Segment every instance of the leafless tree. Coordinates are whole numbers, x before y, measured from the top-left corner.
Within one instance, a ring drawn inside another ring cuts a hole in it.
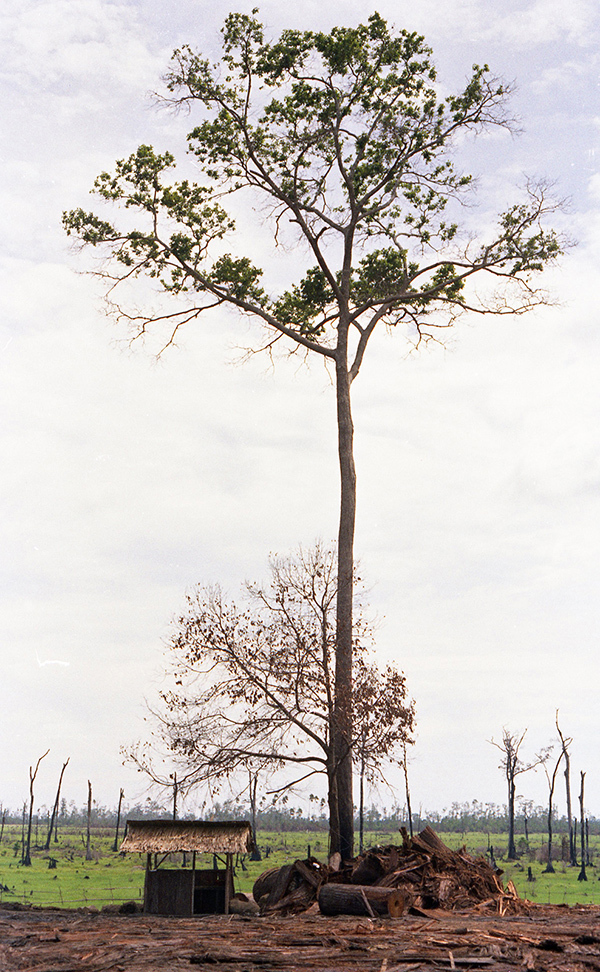
[[[558,720],[559,711],[557,708],[556,713],[556,726],[561,745],[565,763],[564,773],[566,793],[566,807],[568,823],[569,845],[569,859],[571,866],[577,866],[577,856],[576,843],[573,830],[573,822],[570,775],[570,754],[569,750],[573,740],[571,737],[565,737],[562,732]]]
[[[407,812],[410,837],[413,837],[413,828],[411,800],[408,771],[408,759],[406,742],[403,742],[403,748],[402,767],[403,771]]]
[[[547,764],[551,754],[551,746],[541,751],[538,755],[539,761],[543,766],[548,784],[549,791],[547,820],[548,842],[548,861],[543,873],[555,873],[552,861],[552,855],[553,833],[552,825],[554,808],[553,800],[557,773],[561,762],[564,756],[564,749],[560,752],[551,775],[549,772]]]
[[[31,857],[30,853],[31,847],[31,838],[34,800],[34,784],[39,768],[41,761],[49,754],[49,749],[38,759],[34,770],[31,765],[29,768],[30,788],[30,797],[28,817],[27,834],[23,847],[22,864],[25,866],[31,866]]]
[[[170,643],[174,687],[162,694],[163,706],[157,716],[156,746],[167,752],[180,766],[181,785],[188,789],[200,782],[214,788],[243,771],[243,775],[288,770],[282,785],[272,782],[271,794],[301,783],[322,772],[327,777],[330,820],[337,821],[336,756],[331,743],[335,718],[334,668],[336,580],[336,551],[319,544],[308,550],[300,549],[295,557],[272,557],[270,584],[246,584],[245,593],[249,606],[244,610],[225,600],[219,588],[197,588],[187,596],[187,612],[177,619]],[[371,629],[360,610],[356,610],[354,630],[355,678],[353,703],[356,732],[365,761],[365,778],[371,781],[383,777],[385,766],[411,737],[415,705],[407,699],[405,677],[393,667],[377,668],[370,656]],[[138,746],[129,754],[136,764],[157,780],[148,746]]]
[[[580,771],[580,792],[579,796],[580,814],[581,867],[578,877],[578,881],[587,881],[586,862],[585,827],[584,804],[584,790],[585,772]]]
[[[86,846],[85,859],[88,861],[93,859],[93,855],[91,849],[91,823],[92,801],[92,786],[90,781],[88,779],[88,791],[87,814]]]
[[[69,757],[62,767],[59,777],[56,796],[53,807],[44,849],[49,851],[53,829],[55,833],[55,842],[57,842],[57,820],[59,808],[61,787],[64,774],[65,771],[70,759]]]
[[[120,790],[117,813],[117,819],[115,832],[115,836],[113,844],[113,852],[117,852],[118,848],[119,830],[120,824],[122,803],[124,796],[124,791],[122,787]]]
[[[517,857],[514,837],[515,815],[516,777],[533,769],[539,765],[542,760],[540,756],[536,757],[532,762],[524,763],[519,756],[519,752],[527,731],[526,729],[521,733],[511,733],[507,728],[503,728],[502,738],[500,742],[495,742],[492,738],[491,742],[502,754],[502,760],[499,768],[503,770],[507,783],[508,801],[507,805],[509,830],[507,856],[508,860],[515,860]]]

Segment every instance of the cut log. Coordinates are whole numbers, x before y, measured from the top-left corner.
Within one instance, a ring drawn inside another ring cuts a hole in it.
[[[412,900],[410,895],[403,891],[398,889],[393,889],[392,893],[387,899],[387,909],[390,917],[397,918],[402,916],[408,909],[411,906]]]
[[[405,896],[396,889],[376,886],[331,883],[323,885],[319,891],[318,900],[320,910],[322,914],[332,916],[345,914],[362,916],[370,914],[369,907],[375,914],[382,915],[388,914],[388,899],[393,896],[395,909],[399,907],[399,898]]]

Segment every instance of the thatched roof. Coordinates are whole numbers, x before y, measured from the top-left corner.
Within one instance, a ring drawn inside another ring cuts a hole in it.
[[[222,853],[245,853],[253,848],[251,824],[245,821],[128,820],[124,839],[120,847],[121,851],[150,853],[195,852]]]

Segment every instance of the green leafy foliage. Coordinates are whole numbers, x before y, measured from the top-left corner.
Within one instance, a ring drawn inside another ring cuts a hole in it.
[[[175,106],[186,105],[201,115],[187,137],[199,180],[166,181],[176,159],[147,145],[97,178],[93,191],[102,200],[138,214],[141,224],[121,231],[104,216],[78,209],[64,215],[65,231],[85,245],[103,248],[117,266],[112,281],[143,274],[153,277],[169,292],[193,296],[193,315],[216,303],[231,302],[298,344],[332,357],[350,327],[359,349],[350,369],[352,379],[358,373],[365,343],[377,323],[405,321],[420,339],[428,325],[453,320],[460,307],[477,311],[520,311],[542,299],[531,286],[530,278],[561,252],[561,239],[543,225],[545,215],[554,208],[545,186],[530,188],[528,200],[513,205],[500,217],[494,239],[460,249],[458,224],[445,215],[449,202],[460,198],[472,183],[469,175],[456,171],[450,154],[456,134],[507,124],[504,105],[509,88],[492,76],[487,65],[474,65],[464,89],[440,99],[430,47],[418,33],[393,30],[377,12],[355,27],[335,27],[329,32],[286,30],[271,42],[254,14],[231,13],[224,22],[222,63],[215,65],[187,45],[175,51],[165,85]],[[224,195],[249,189],[271,205],[276,240],[284,221],[308,247],[308,257],[298,275],[278,293],[267,293],[259,283],[263,271],[243,252],[220,253],[220,242],[234,234],[236,224],[221,203]],[[482,273],[518,286],[510,301],[470,299],[469,278]],[[181,319],[189,319],[190,306],[181,311]]]

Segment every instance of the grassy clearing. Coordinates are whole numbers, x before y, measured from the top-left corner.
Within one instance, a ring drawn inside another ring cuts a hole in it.
[[[82,830],[64,830],[48,853],[39,847],[32,847],[32,867],[23,867],[20,863],[20,827],[7,827],[0,848],[0,902],[18,901],[44,907],[55,906],[67,908],[90,907],[100,908],[132,900],[142,902],[145,860],[141,855],[120,856],[112,851],[114,833],[100,830],[93,832],[92,843],[93,861],[86,861]],[[544,874],[545,863],[540,860],[544,843],[542,835],[533,835],[528,848],[522,842],[520,862],[510,864],[502,860],[507,844],[506,835],[490,835],[496,860],[504,872],[503,881],[513,880],[521,896],[538,903],[575,904],[600,904],[600,868],[589,866],[587,883],[576,880],[580,870],[555,861],[555,875]],[[311,854],[324,861],[327,855],[327,834],[320,832],[261,832],[258,839],[264,859],[254,862],[247,857],[236,860],[236,890],[251,891],[255,879],[265,870]],[[446,844],[456,850],[464,845],[474,855],[486,854],[488,847],[488,835],[477,833],[439,833]],[[366,846],[393,844],[400,842],[397,832],[368,832]],[[591,841],[592,856],[600,857],[600,836]],[[212,857],[198,858],[197,867],[212,867]],[[57,866],[49,867],[52,857]],[[555,850],[560,853],[560,838]]]

